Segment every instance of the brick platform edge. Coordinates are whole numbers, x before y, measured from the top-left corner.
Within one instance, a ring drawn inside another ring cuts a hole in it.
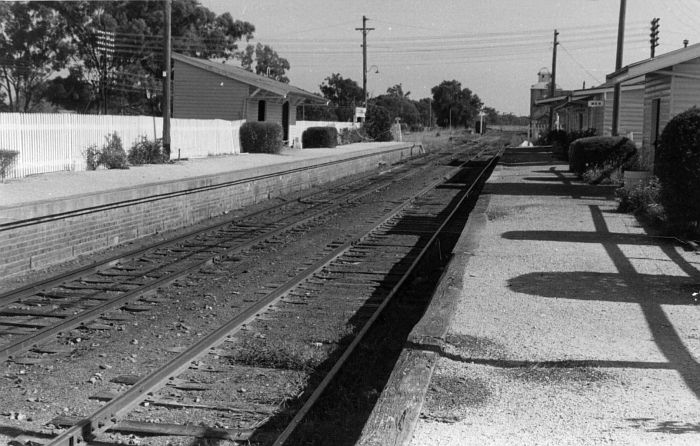
[[[286,194],[300,191],[348,176],[381,168],[413,157],[417,151],[410,143],[386,148],[355,152],[350,156],[340,155],[220,174],[120,189],[107,192],[80,195],[54,201],[38,202],[0,209],[6,223],[0,224],[0,277],[8,277],[67,261],[82,255],[97,252],[122,243],[169,230],[182,228],[251,204]]]
[[[462,294],[463,277],[473,252],[478,248],[480,236],[487,222],[486,212],[491,198],[487,195],[479,197],[467,220],[466,226],[452,252],[453,256],[441,277],[426,312],[410,333],[389,379],[364,427],[356,446],[368,446],[405,445],[410,443],[416,423],[420,415],[424,399],[436,364],[444,345],[445,337]]]

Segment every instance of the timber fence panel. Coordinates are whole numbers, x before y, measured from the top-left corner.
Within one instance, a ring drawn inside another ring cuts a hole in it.
[[[125,116],[103,115],[0,113],[0,149],[15,150],[20,152],[14,164],[9,170],[7,178],[19,178],[29,175],[66,170],[86,170],[85,152],[88,147],[94,145],[100,148],[104,145],[106,136],[115,132],[119,135],[126,152],[143,137],[152,140],[162,137],[162,118],[149,116]],[[204,157],[211,155],[231,154],[240,153],[239,131],[242,121],[171,119],[171,158],[184,157]]]
[[[233,121],[215,120],[179,119],[171,119],[171,159],[177,159],[178,155],[183,158],[199,158],[214,155],[235,154],[240,153],[239,130],[244,120]]]

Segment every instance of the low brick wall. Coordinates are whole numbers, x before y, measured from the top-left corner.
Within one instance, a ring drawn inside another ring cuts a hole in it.
[[[129,241],[161,232],[185,227],[239,208],[278,196],[302,190],[347,176],[368,171],[412,157],[417,150],[408,145],[399,145],[386,148],[356,152],[349,157],[341,155],[216,175],[116,190],[103,193],[82,195],[54,201],[41,202],[13,207],[0,208],[4,222],[0,227],[0,277],[7,277],[67,261],[81,255],[96,252]]]

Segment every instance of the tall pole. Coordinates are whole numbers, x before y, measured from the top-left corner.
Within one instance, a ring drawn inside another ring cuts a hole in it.
[[[164,67],[163,74],[164,78],[163,87],[163,135],[162,139],[163,149],[163,154],[166,160],[170,159],[171,140],[170,135],[171,92],[171,5],[171,0],[164,0],[164,15],[165,19],[164,28]]]
[[[363,23],[362,28],[356,28],[354,29],[362,31],[363,37],[363,41],[362,45],[363,51],[363,92],[364,106],[367,107],[367,33],[375,28],[366,28],[367,17],[363,15]]]
[[[555,28],[554,32],[553,43],[552,64],[552,68],[550,88],[549,94],[551,99],[554,97],[556,90],[556,62],[557,56],[558,36],[558,32]],[[548,127],[550,133],[553,130],[554,114],[554,105],[552,104],[549,108],[549,120]]]
[[[431,98],[428,98],[429,104],[429,115],[428,128],[430,129],[432,126],[432,103]]]
[[[615,70],[616,72],[621,69],[622,65],[623,53],[624,31],[626,6],[626,0],[620,0],[620,6],[618,30],[617,43],[617,50]],[[619,114],[621,91],[621,87],[620,83],[616,83],[614,86],[612,118],[612,135],[617,136],[619,132],[618,130],[619,124]]]

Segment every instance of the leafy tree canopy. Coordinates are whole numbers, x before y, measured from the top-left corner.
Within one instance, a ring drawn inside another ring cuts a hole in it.
[[[9,111],[30,112],[40,103],[41,95],[45,88],[45,83],[51,74],[66,67],[72,52],[67,32],[67,22],[50,5],[38,2],[20,3],[4,3],[0,4],[0,66],[0,98],[6,98]]]
[[[398,117],[402,123],[412,126],[420,123],[420,115],[414,101],[413,101],[402,95],[388,94],[384,95],[381,95],[373,99],[371,103],[387,110],[392,122]]]
[[[399,83],[387,89],[387,94],[394,96],[408,98],[409,94],[410,96],[410,91],[405,93],[404,94],[403,88],[401,83]]]
[[[125,113],[124,106],[135,105],[133,112],[141,113],[148,103],[159,102],[162,79],[164,9],[162,1],[115,1],[103,2],[82,0],[66,2],[60,1],[0,2],[0,96],[14,111],[28,111],[45,96],[64,106],[83,111],[93,108],[105,110],[107,102],[111,112]],[[238,55],[238,41],[252,39],[255,28],[251,23],[233,19],[229,13],[218,15],[199,4],[197,0],[173,0],[172,5],[172,47],[174,51],[195,57],[229,59]],[[67,77],[50,80],[53,91],[47,89],[48,79],[65,68],[71,69]]]
[[[364,103],[363,91],[356,81],[349,78],[344,78],[338,73],[334,73],[326,78],[319,88],[324,97],[329,100],[332,105],[341,106],[352,106],[359,105]]]
[[[239,53],[242,67],[249,71],[253,71],[258,74],[267,76],[280,82],[289,83],[289,79],[285,74],[286,70],[289,70],[290,65],[287,59],[280,57],[277,52],[273,50],[270,46],[257,43],[257,46],[248,45],[245,50]]]
[[[446,127],[450,125],[461,125],[468,127],[474,120],[483,104],[477,95],[467,88],[462,88],[461,83],[455,80],[450,81],[444,81],[439,85],[432,88],[433,102],[432,106],[436,116],[436,121],[439,126]]]

